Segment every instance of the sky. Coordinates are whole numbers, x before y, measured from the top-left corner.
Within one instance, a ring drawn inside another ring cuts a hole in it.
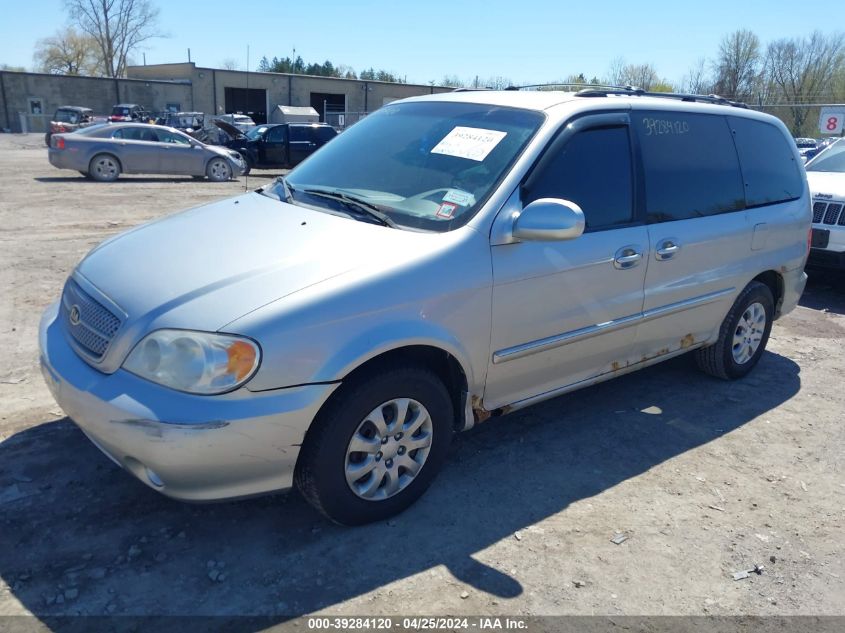
[[[628,63],[652,63],[661,77],[678,83],[699,58],[715,58],[721,37],[741,27],[754,31],[764,43],[784,37],[805,36],[817,29],[830,32],[842,24],[830,1],[806,0],[708,0],[704,2],[605,0],[572,2],[525,0],[427,0],[409,1],[353,0],[283,1],[151,0],[160,8],[160,29],[166,36],[149,41],[136,55],[136,62],[150,64],[187,61],[189,47],[192,61],[201,66],[218,67],[229,58],[245,69],[249,47],[249,68],[254,71],[261,57],[290,56],[294,50],[308,63],[329,60],[361,70],[371,67],[388,70],[412,83],[426,83],[455,75],[465,80],[500,76],[521,84],[551,82],[581,72],[588,78],[606,75],[613,60],[621,57]],[[62,0],[39,0],[37,16],[27,12],[27,19],[14,19],[21,6],[19,0],[0,0],[0,64],[33,68],[32,54],[37,40],[59,31],[67,21]]]

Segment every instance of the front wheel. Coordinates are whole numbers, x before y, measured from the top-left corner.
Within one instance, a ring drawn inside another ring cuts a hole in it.
[[[727,380],[741,378],[750,372],[758,362],[764,351],[769,337],[774,317],[774,301],[772,293],[768,286],[753,280],[739,295],[722,323],[718,339],[715,344],[696,351],[696,360],[699,368],[711,375]]]
[[[395,370],[385,369],[352,379],[342,385],[319,414],[307,434],[295,473],[296,485],[307,500],[328,518],[340,524],[358,525],[384,519],[403,511],[425,492],[444,462],[453,433],[454,412],[448,391],[436,375],[425,369],[405,368]]]
[[[232,170],[228,160],[221,158],[214,158],[207,164],[206,175],[209,180],[215,182],[222,182],[230,180],[232,177]]]

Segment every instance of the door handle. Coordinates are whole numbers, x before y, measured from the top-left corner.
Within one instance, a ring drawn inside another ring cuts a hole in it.
[[[642,253],[634,246],[627,246],[619,249],[614,256],[614,267],[618,269],[628,269],[637,266],[642,258]]]
[[[680,249],[680,246],[674,238],[668,238],[660,241],[657,245],[655,252],[655,258],[660,261],[668,260],[675,256]]]

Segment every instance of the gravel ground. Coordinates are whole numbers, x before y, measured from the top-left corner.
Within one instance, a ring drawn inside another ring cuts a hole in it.
[[[845,559],[842,548],[845,521],[844,396],[845,284],[840,276],[813,277],[800,307],[775,325],[767,354],[748,378],[728,384],[703,375],[688,356],[488,422],[455,440],[447,467],[421,502],[392,521],[351,530],[328,524],[295,493],[218,505],[189,505],[164,498],[117,469],[65,418],[43,385],[38,368],[36,331],[41,311],[58,296],[64,280],[82,255],[104,238],[138,223],[243,191],[244,180],[221,184],[185,179],[125,177],[112,184],[95,183],[51,167],[39,136],[0,135],[0,348],[5,350],[0,380],[0,615],[126,614],[267,615],[273,622],[294,614],[424,614],[845,615]],[[764,569],[736,582],[731,573],[757,565]],[[249,177],[252,188],[273,174]]]

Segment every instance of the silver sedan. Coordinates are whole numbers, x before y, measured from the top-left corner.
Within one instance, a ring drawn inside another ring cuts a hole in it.
[[[52,136],[49,151],[49,162],[57,168],[75,170],[95,180],[109,182],[117,179],[121,173],[184,175],[204,177],[216,182],[226,181],[244,173],[245,163],[238,153],[225,148],[207,145],[173,128],[144,124],[131,123],[127,124],[109,124],[94,126],[70,134],[56,134]]]

